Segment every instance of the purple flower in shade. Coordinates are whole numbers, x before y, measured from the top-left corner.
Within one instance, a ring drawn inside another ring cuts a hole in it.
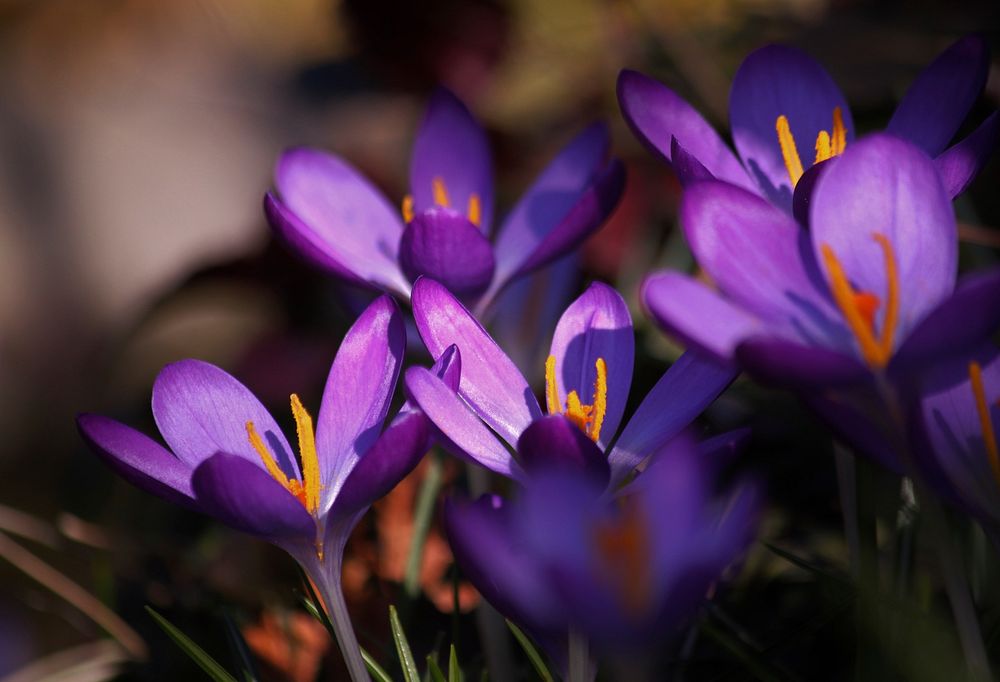
[[[547,264],[576,247],[603,223],[616,205],[624,186],[624,168],[618,160],[608,160],[609,134],[604,124],[593,124],[572,140],[540,175],[503,222],[491,243],[494,209],[492,162],[486,135],[464,105],[448,90],[436,90],[414,143],[410,169],[411,194],[405,197],[399,211],[369,182],[341,158],[315,149],[295,148],[281,155],[275,173],[277,191],[265,195],[265,210],[272,227],[301,254],[332,273],[356,283],[409,297],[413,280],[422,275],[435,278],[482,312],[507,283]]]
[[[995,541],[1000,540],[1000,453],[997,436],[1000,432],[1000,351],[989,345],[967,356],[952,359],[928,371],[923,378],[913,441],[915,454],[924,479],[946,499],[978,517],[985,525]]]
[[[690,437],[681,434],[634,481],[614,495],[609,495],[604,486],[579,470],[542,468],[526,484],[516,500],[509,503],[494,495],[473,502],[450,501],[445,508],[446,529],[456,558],[466,576],[500,611],[523,624],[558,655],[568,629],[580,632],[604,652],[640,649],[657,636],[678,626],[695,611],[724,570],[745,551],[755,531],[759,495],[754,485],[740,484],[733,493],[716,498],[715,481],[720,459],[698,447]]]
[[[787,46],[769,45],[752,52],[743,62],[734,79],[730,95],[730,122],[738,159],[711,126],[693,107],[661,83],[634,71],[622,71],[618,83],[618,98],[624,115],[632,130],[650,149],[672,166],[683,184],[713,177],[764,197],[804,222],[807,217],[811,191],[824,161],[841,155],[854,138],[855,130],[846,99],[824,68],[805,53]],[[921,73],[902,98],[886,130],[914,144],[932,157],[948,194],[954,198],[965,189],[985,163],[1000,138],[1000,114],[994,112],[973,133],[951,147],[947,147],[985,86],[989,65],[989,49],[980,36],[966,36],[950,46]]]
[[[547,417],[523,375],[466,308],[442,284],[424,277],[415,283],[412,297],[414,317],[420,336],[434,358],[455,345],[462,359],[458,391],[426,368],[410,367],[405,373],[406,392],[450,442],[451,450],[493,471],[518,480],[525,479],[525,470],[551,467],[557,460],[571,468],[584,468],[613,488],[689,423],[727,387],[736,374],[731,369],[688,353],[681,357],[656,384],[615,441],[630,389],[633,369],[634,339],[631,318],[623,298],[611,287],[596,282],[565,310],[556,327],[545,368]],[[516,460],[507,446],[517,449]]]
[[[404,407],[387,428],[382,428],[395,388],[406,343],[403,319],[396,303],[385,294],[372,303],[349,330],[331,366],[316,425],[295,394],[290,399],[297,432],[299,458],[272,416],[248,389],[223,370],[204,362],[189,359],[166,366],[155,380],[152,399],[153,416],[169,450],[147,436],[107,417],[87,414],[78,417],[79,430],[98,454],[118,473],[143,490],[215,517],[231,526],[270,541],[292,555],[316,584],[336,625],[342,651],[354,678],[368,680],[340,589],[342,552],[350,532],[374,500],[384,495],[415,466],[429,445],[429,424],[421,411]],[[448,380],[447,359],[436,368]]]
[[[721,360],[734,362],[771,383],[801,388],[808,399],[827,403],[820,411],[849,431],[860,431],[850,423],[869,408],[856,404],[854,413],[840,401],[829,402],[817,387],[838,388],[871,384],[873,378],[884,377],[897,386],[926,362],[974,350],[1000,323],[1000,271],[970,276],[956,286],[957,232],[950,201],[930,158],[915,146],[886,133],[855,142],[818,180],[810,210],[810,230],[803,230],[791,217],[756,194],[724,182],[708,180],[692,184],[684,193],[680,212],[684,233],[698,263],[716,286],[712,287],[678,272],[653,273],[644,283],[643,300],[657,323],[690,346]],[[884,450],[879,443],[868,442],[864,450]],[[892,466],[891,455],[881,459]]]

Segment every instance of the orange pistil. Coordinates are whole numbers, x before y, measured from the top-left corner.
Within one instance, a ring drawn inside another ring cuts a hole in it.
[[[996,481],[1000,486],[1000,453],[985,393],[981,367],[977,361],[969,362],[968,372],[975,401],[984,443],[989,461]]]
[[[870,292],[855,291],[848,279],[839,260],[831,247],[827,243],[821,246],[822,255],[830,281],[831,292],[836,303],[858,343],[863,357],[870,367],[880,369],[886,366],[891,356],[899,312],[899,284],[896,263],[891,244],[885,235],[876,233],[871,236],[880,246],[884,255],[885,274],[887,282],[886,309],[880,335],[875,334],[875,316],[879,303],[877,296]]]
[[[613,583],[627,611],[634,616],[642,616],[649,607],[649,599],[652,589],[651,550],[646,518],[634,500],[624,500],[620,519],[597,526],[594,532],[594,539],[599,558],[600,568]]]
[[[312,419],[301,403],[297,395],[292,394],[290,398],[292,411],[296,421],[302,469],[302,480],[290,479],[276,462],[269,449],[251,421],[246,422],[246,428],[250,444],[260,456],[268,473],[281,485],[300,501],[309,513],[315,515],[319,508],[320,476]]]
[[[545,362],[546,402],[549,414],[563,414],[595,442],[599,440],[601,430],[607,409],[607,367],[604,358],[598,358],[595,363],[596,375],[592,403],[588,405],[583,403],[575,390],[570,391],[566,399],[565,410],[560,399],[556,382],[556,359],[554,355],[550,355]]]
[[[450,201],[446,186],[443,178],[437,176],[432,179],[432,190],[434,205],[444,208],[450,208]],[[481,224],[481,201],[478,193],[471,193],[468,200],[467,215],[470,222],[477,226]],[[401,206],[401,213],[405,223],[409,223],[413,220],[415,213],[413,195],[404,195]]]
[[[831,131],[821,130],[818,134],[814,145],[816,153],[814,163],[820,163],[843,153],[846,147],[847,137],[847,131],[843,121],[842,109],[838,106],[833,109],[833,122]],[[787,116],[781,114],[776,120],[776,131],[781,152],[793,189],[805,172]]]

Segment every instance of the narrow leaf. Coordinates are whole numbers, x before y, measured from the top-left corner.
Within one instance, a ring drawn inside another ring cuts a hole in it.
[[[548,669],[541,654],[523,631],[509,619],[506,620],[507,625],[527,656],[533,667],[541,679],[545,682],[554,682],[554,677]]]
[[[235,678],[231,675],[216,661],[196,643],[157,612],[151,607],[147,605],[145,609],[171,639],[212,679],[218,682],[237,682]]]
[[[428,671],[430,678],[433,682],[447,682],[441,669],[433,655],[427,655],[427,661]]]
[[[258,682],[258,677],[254,663],[248,647],[239,629],[227,610],[223,608],[222,613],[222,617],[226,627],[227,638],[233,653],[239,658],[242,667],[241,671],[244,682]]]
[[[389,675],[365,649],[361,647],[361,654],[368,670],[376,682],[393,682],[392,678]]]
[[[461,682],[462,678],[462,672],[458,662],[456,649],[454,644],[450,645],[449,661],[448,682]]]
[[[420,676],[415,663],[411,650],[399,619],[398,613],[394,605],[390,605],[389,609],[390,615],[390,623],[393,637],[400,663],[406,682],[420,682]]]

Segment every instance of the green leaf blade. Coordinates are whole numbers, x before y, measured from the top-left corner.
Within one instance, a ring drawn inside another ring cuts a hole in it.
[[[238,682],[235,678],[203,649],[190,638],[151,607],[147,605],[146,610],[159,626],[178,646],[186,654],[215,682]]]
[[[420,676],[404,631],[403,630],[397,611],[394,605],[390,605],[390,622],[392,634],[395,645],[404,676],[405,682],[420,682]]]

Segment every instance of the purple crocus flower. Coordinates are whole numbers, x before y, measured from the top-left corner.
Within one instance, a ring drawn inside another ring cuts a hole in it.
[[[635,134],[654,152],[672,166],[683,184],[712,177],[760,195],[804,221],[808,214],[809,195],[824,161],[841,155],[854,139],[855,129],[846,99],[825,69],[808,55],[792,47],[770,44],[751,53],[736,72],[730,95],[730,119],[737,156],[696,110],[666,86],[640,73],[625,70],[618,79],[618,98],[624,115]],[[967,36],[952,44],[921,73],[903,97],[887,126],[887,131],[909,141],[934,158],[949,197],[957,196],[969,185],[1000,139],[1000,114],[994,112],[973,133],[952,147],[947,147],[985,86],[989,65],[989,49],[980,36]]]
[[[994,346],[986,346],[967,356],[952,359],[928,371],[923,379],[916,423],[914,450],[925,480],[947,499],[980,519],[995,541],[1000,540],[1000,451],[997,437],[1000,432],[1000,352]]]
[[[143,490],[214,517],[235,528],[268,540],[291,554],[314,581],[336,625],[341,650],[355,680],[368,680],[340,588],[342,553],[351,530],[372,503],[385,494],[414,467],[429,445],[429,423],[419,410],[405,408],[382,430],[398,376],[406,342],[403,318],[393,298],[383,294],[365,310],[346,335],[330,369],[316,425],[296,395],[291,395],[291,407],[297,430],[299,459],[273,417],[246,387],[218,367],[193,359],[167,365],[156,378],[152,398],[153,416],[169,450],[147,436],[110,418],[89,414],[79,416],[78,425],[83,436],[112,469]]]
[[[580,470],[542,467],[527,483],[517,499],[509,503],[494,495],[472,502],[451,501],[444,514],[451,546],[464,573],[499,610],[522,622],[543,642],[560,641],[569,629],[581,633],[604,652],[638,649],[649,644],[651,639],[678,626],[691,615],[726,568],[744,552],[753,537],[759,498],[754,485],[739,485],[732,494],[716,497],[715,482],[719,459],[699,448],[689,436],[681,435],[629,485],[611,496],[602,484]]]
[[[618,160],[608,160],[609,135],[605,124],[594,124],[575,137],[540,175],[503,222],[491,243],[494,209],[492,161],[485,133],[462,103],[446,89],[436,90],[415,141],[410,168],[410,192],[398,210],[368,181],[340,157],[314,149],[296,148],[281,155],[275,174],[277,191],[265,195],[265,211],[273,228],[300,253],[332,273],[353,282],[409,298],[412,281],[423,274],[439,280],[467,302],[478,302],[478,310],[484,311],[505,285],[571,251],[604,222],[618,201],[624,186],[624,168]]]
[[[704,410],[734,379],[734,370],[688,352],[665,373],[615,440],[633,379],[634,336],[626,301],[611,287],[595,282],[565,310],[556,327],[545,368],[547,417],[523,375],[467,309],[441,283],[423,277],[414,284],[412,303],[417,328],[432,357],[440,357],[450,346],[456,346],[462,360],[458,391],[426,368],[410,367],[404,379],[408,394],[448,440],[457,453],[493,471],[518,480],[525,479],[525,469],[551,466],[554,460],[589,470],[606,485],[615,486]],[[518,452],[517,460],[500,439]]]
[[[697,261],[716,286],[710,287],[682,273],[664,272],[651,275],[644,284],[643,300],[658,324],[691,346],[720,360],[732,362],[773,383],[802,388],[809,399],[823,402],[826,396],[815,387],[838,388],[866,383],[879,376],[898,383],[929,361],[969,351],[977,346],[1000,324],[1000,309],[994,304],[1000,294],[1000,271],[971,276],[956,285],[957,233],[951,203],[931,159],[917,147],[886,133],[855,142],[818,180],[810,210],[810,230],[803,230],[790,216],[754,193],[717,180],[695,182],[685,191],[680,211],[682,226]],[[834,421],[850,422],[854,417],[836,400],[824,412]]]

